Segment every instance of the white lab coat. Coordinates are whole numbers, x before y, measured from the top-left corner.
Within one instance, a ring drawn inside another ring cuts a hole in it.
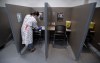
[[[36,19],[32,16],[30,15],[26,15],[23,22],[21,29],[22,40],[22,44],[25,44],[26,46],[33,43],[33,35],[32,26],[34,28],[38,28]]]

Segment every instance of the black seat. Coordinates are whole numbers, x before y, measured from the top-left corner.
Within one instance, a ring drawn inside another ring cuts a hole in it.
[[[66,27],[63,25],[59,25],[55,26],[55,32],[58,33],[65,33],[66,31]]]
[[[62,25],[56,25],[55,27],[55,31],[54,36],[53,47],[55,44],[58,45],[56,44],[61,45],[66,43],[67,45],[66,37],[67,39],[66,30],[66,26]]]
[[[37,29],[33,29],[33,43],[35,44],[40,41],[41,37],[41,31],[40,31]]]

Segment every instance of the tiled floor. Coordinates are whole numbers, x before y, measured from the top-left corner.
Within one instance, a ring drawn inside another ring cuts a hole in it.
[[[91,50],[87,49],[88,50],[84,49],[86,50],[83,49],[83,52],[82,52],[79,60],[78,63],[100,63],[100,59],[97,55],[96,57],[96,53],[95,55]]]
[[[36,51],[32,53],[31,52],[27,52],[23,55],[21,55],[17,53],[15,45],[14,46],[13,41],[10,41],[3,50],[0,51],[0,63],[100,63],[100,60],[95,56],[91,53],[86,53],[86,52],[81,54],[80,60],[79,61],[75,61],[75,59],[70,46],[66,46],[68,47],[64,49],[55,48],[54,49],[50,43],[49,47],[49,52],[48,59],[45,59],[45,53],[44,55],[45,49],[44,51],[45,47],[44,44],[40,45],[37,45],[36,47]]]
[[[64,49],[65,48],[61,49],[63,48],[58,49],[60,48],[53,48],[52,45],[49,45],[49,50],[48,63],[77,63],[75,60],[75,58],[73,54],[70,46],[66,46],[68,47]]]
[[[17,53],[15,45],[12,43],[11,43],[5,47],[1,52],[0,50],[0,63],[46,63],[43,49],[44,49],[44,45],[37,47],[35,48],[38,49],[34,52],[33,53],[29,52],[24,53],[24,55],[21,55]],[[12,41],[11,40],[11,42],[12,42]]]

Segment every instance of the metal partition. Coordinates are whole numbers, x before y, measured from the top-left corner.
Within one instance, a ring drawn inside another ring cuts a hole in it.
[[[6,11],[5,7],[0,7],[0,47],[6,44],[7,43],[9,38],[10,38],[11,32],[11,31],[8,19],[6,12]]]
[[[45,31],[45,56],[47,59],[48,55],[48,48],[49,44],[48,37],[48,3],[45,3],[44,14],[44,19]]]
[[[6,4],[6,8],[9,20],[10,25],[12,32],[14,40],[14,42],[17,48],[18,53],[20,53],[22,48],[22,43],[21,34],[21,30],[22,22],[20,22],[18,22],[17,17],[17,13],[21,13],[22,17],[22,20],[23,22],[23,17],[24,19],[25,15],[30,13],[31,12],[31,8],[27,7],[20,6],[14,5]]]
[[[50,21],[51,23],[52,17],[52,10],[49,4],[47,3],[45,3],[45,9],[44,14],[45,12],[44,16],[45,20],[45,41],[46,45],[45,43],[46,47],[45,49],[46,51],[46,59],[48,56],[49,45],[50,41],[49,43],[50,39],[49,41],[50,37],[49,30],[48,29]]]
[[[85,41],[87,33],[89,28],[89,24],[93,15],[96,4],[97,3],[89,3],[91,4],[87,4],[79,6],[73,7],[72,11],[72,15],[71,19],[72,23],[71,28],[72,31],[70,36],[70,40],[69,44],[70,44],[74,54],[75,54],[76,60],[78,60],[80,56],[80,54],[82,50],[83,45]]]
[[[100,51],[100,27],[99,29],[100,25],[100,7],[98,8],[96,8],[94,13],[93,20],[95,23],[95,30],[93,31],[95,31],[92,43],[92,45]]]

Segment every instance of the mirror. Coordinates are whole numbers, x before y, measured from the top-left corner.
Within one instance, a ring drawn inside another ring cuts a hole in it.
[[[43,12],[39,12],[39,16],[40,20],[43,20]]]
[[[17,13],[17,19],[20,24],[22,21],[22,14],[21,13]]]
[[[62,13],[57,13],[57,21],[63,21],[63,13],[61,12]]]

